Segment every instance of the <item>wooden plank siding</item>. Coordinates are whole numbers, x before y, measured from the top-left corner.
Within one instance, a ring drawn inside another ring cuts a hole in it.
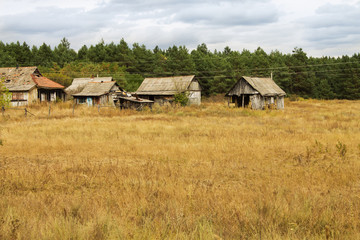
[[[242,77],[228,92],[225,96],[229,97],[229,102],[235,103],[235,107],[244,107],[251,106],[252,109],[258,110],[263,109],[268,106],[269,107],[274,107],[277,109],[284,109],[284,98],[285,92],[279,87],[276,84],[272,79],[268,78],[260,78]]]
[[[136,92],[137,95],[142,98],[151,100],[161,105],[170,103],[171,104],[174,100],[174,95],[181,93],[185,93],[189,98],[188,104],[193,105],[191,104],[200,105],[201,103],[201,91],[202,89],[198,81],[196,80],[195,75],[191,75],[187,76],[177,76],[169,77],[149,78],[145,78],[140,86]]]

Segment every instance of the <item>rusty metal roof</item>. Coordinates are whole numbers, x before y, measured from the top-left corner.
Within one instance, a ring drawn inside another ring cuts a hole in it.
[[[65,87],[60,84],[53,81],[45,77],[41,76],[37,76],[32,74],[32,78],[36,84],[38,88],[55,89],[64,89]]]
[[[136,92],[137,94],[142,95],[172,95],[180,92],[184,92],[188,90],[191,83],[194,79],[196,75],[191,75],[187,76],[177,76],[171,77],[149,78],[145,78],[140,86]]]

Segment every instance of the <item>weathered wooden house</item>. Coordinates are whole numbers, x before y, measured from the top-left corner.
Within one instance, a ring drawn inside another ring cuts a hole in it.
[[[41,102],[47,102],[59,100],[65,100],[64,86],[49,79],[43,76],[40,72],[37,67],[15,67],[13,68],[0,68],[0,78],[4,80],[5,87],[9,90],[10,96],[10,106],[21,106],[28,105],[32,103]]]
[[[114,105],[113,94],[121,89],[115,81],[102,81],[98,82],[87,82],[81,91],[72,95],[76,104],[87,104],[88,106],[101,105]]]
[[[65,89],[65,93],[66,92],[68,96],[72,96],[74,94],[81,92],[89,82],[109,82],[113,81],[113,78],[111,77],[91,77],[89,78],[74,78],[71,85]]]
[[[140,86],[135,93],[140,97],[154,101],[156,103],[163,104],[169,102],[174,102],[174,94],[185,93],[189,100],[189,104],[201,105],[201,87],[199,83],[196,79],[194,75],[189,76],[177,76],[171,77],[149,78],[145,78]]]
[[[252,109],[263,109],[267,106],[273,106],[278,109],[284,109],[284,96],[287,94],[270,78],[265,78],[249,77],[243,76],[229,91],[225,96],[229,98],[229,102],[235,103],[235,106],[240,107],[247,107],[250,105]]]

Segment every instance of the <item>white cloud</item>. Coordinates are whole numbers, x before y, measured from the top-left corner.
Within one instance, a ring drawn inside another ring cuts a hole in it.
[[[137,42],[151,48],[157,45],[164,48],[174,45],[184,45],[191,49],[202,43],[208,44],[209,48],[221,50],[227,45],[236,50],[248,49],[253,50],[260,46],[269,52],[276,49],[288,53],[295,47],[301,47],[311,55],[333,55],[352,54],[359,49],[359,36],[360,8],[356,0],[319,0],[315,2],[311,0],[305,0],[296,2],[285,0],[202,0],[194,1],[152,0],[148,1],[136,0],[131,1],[113,0],[82,0],[76,1],[70,0],[56,1],[34,0],[17,0],[4,2],[0,16],[0,31],[1,41],[8,42],[25,41],[29,44],[40,45],[44,42],[53,46],[57,45],[63,37],[68,38],[73,48],[78,49],[83,45],[97,44],[102,38],[107,42],[117,42],[123,37],[129,44]]]

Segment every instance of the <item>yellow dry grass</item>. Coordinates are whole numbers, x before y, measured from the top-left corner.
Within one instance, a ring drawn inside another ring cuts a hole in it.
[[[1,116],[0,175],[0,239],[360,239],[360,101],[320,101],[310,100],[299,102],[287,102],[285,111],[257,111],[229,108],[223,103],[207,103],[200,107],[170,108],[156,108],[151,112],[118,111],[113,109],[77,108],[73,116],[71,104],[60,104],[52,106],[50,118],[47,106],[36,106],[28,110],[36,116],[25,116],[22,111],[8,110]]]

